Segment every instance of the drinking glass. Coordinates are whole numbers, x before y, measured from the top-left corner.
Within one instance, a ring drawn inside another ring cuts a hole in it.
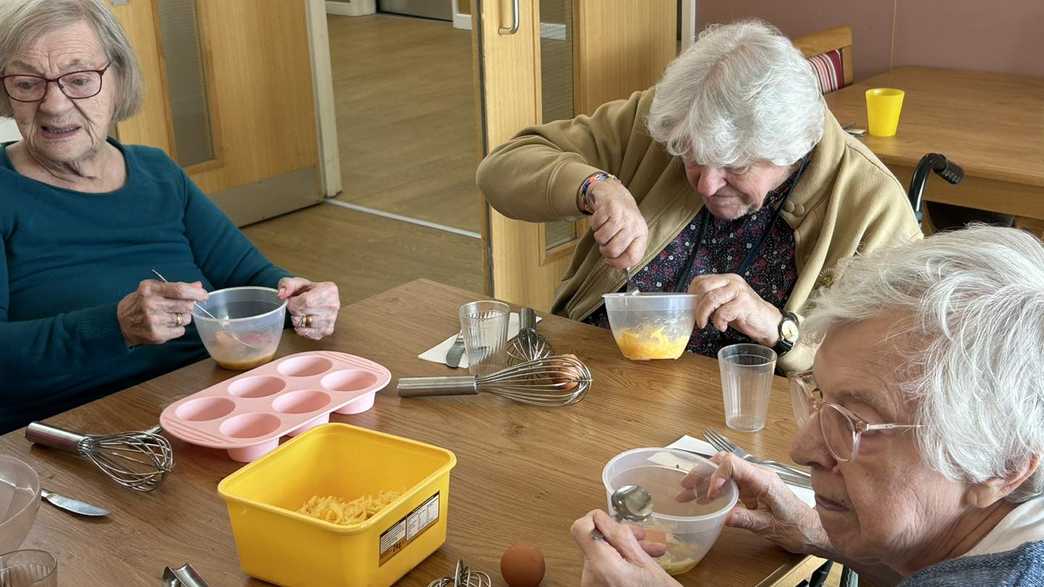
[[[724,400],[725,420],[728,427],[735,430],[750,432],[761,430],[765,425],[777,354],[770,348],[755,344],[744,343],[731,345],[720,349],[718,355]]]

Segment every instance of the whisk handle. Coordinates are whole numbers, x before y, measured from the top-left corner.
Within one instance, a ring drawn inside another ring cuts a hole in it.
[[[78,453],[79,443],[87,437],[61,428],[51,426],[38,422],[31,422],[26,429],[25,436],[31,442],[45,446],[71,452]]]
[[[522,307],[519,312],[520,328],[521,331],[532,330],[536,328],[536,317],[535,312],[532,308],[526,307]]]
[[[397,387],[400,397],[425,397],[463,395],[471,395],[478,394],[478,389],[476,378],[472,376],[444,376],[440,377],[420,377],[400,378]]]

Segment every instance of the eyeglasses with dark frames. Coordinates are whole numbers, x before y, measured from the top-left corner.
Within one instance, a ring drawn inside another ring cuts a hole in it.
[[[825,402],[811,370],[790,376],[791,393],[794,415],[800,429],[818,414],[819,426],[828,450],[838,462],[850,462],[856,458],[863,434],[889,430],[907,430],[922,427],[922,424],[901,424],[891,423],[871,424],[847,408],[832,402]]]
[[[13,74],[0,77],[6,95],[12,100],[27,103],[44,101],[50,83],[55,83],[65,96],[73,100],[79,100],[94,97],[101,92],[104,73],[111,66],[111,62],[99,70],[82,70],[66,73],[54,78],[50,78],[28,74]]]

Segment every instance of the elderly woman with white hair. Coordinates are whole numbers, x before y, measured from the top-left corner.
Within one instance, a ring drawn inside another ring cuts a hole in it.
[[[592,115],[527,129],[491,153],[479,166],[477,181],[493,207],[508,217],[538,222],[590,215],[591,230],[579,244],[551,311],[605,327],[609,326],[601,295],[624,288],[626,268],[642,292],[689,291],[698,294],[697,324],[687,349],[713,356],[724,345],[751,340],[776,349],[784,370],[807,368],[811,357],[792,352],[802,306],[819,283],[821,274],[843,258],[921,236],[900,183],[868,149],[846,134],[824,105],[812,68],[790,41],[765,23],[749,21],[709,28],[690,49],[674,61],[654,88],[602,106]]]
[[[207,298],[207,290],[246,285],[277,287],[289,310],[297,333],[318,339],[332,332],[340,303],[336,284],[309,282],[269,263],[174,162],[158,149],[125,145],[110,137],[115,123],[134,115],[142,99],[141,77],[133,51],[119,24],[99,0],[4,0],[0,10],[0,116],[14,118],[23,140],[0,145],[0,387],[0,433],[66,409],[207,356],[191,321],[193,303]],[[169,284],[151,279],[153,267],[172,280]]]
[[[1039,466],[1044,447],[1044,247],[1034,236],[1011,228],[974,227],[843,262],[839,279],[815,298],[802,335],[819,344],[813,371],[794,376],[795,414],[801,424],[790,453],[795,461],[810,467],[817,506],[808,508],[772,473],[723,452],[713,459],[720,465],[709,481],[711,496],[731,477],[740,486],[741,500],[725,523],[759,533],[792,552],[815,554],[864,568],[889,570],[907,586],[1044,585],[1044,473]],[[575,523],[573,532],[587,559],[583,585],[676,586],[647,553],[663,548],[639,543],[631,530],[610,520],[603,512],[593,512]],[[591,541],[590,532],[597,525],[609,542]],[[692,489],[702,481],[689,476],[682,484]]]

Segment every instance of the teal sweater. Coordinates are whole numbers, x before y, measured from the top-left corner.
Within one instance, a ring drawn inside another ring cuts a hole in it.
[[[89,194],[52,187],[17,174],[7,156],[6,145],[0,145],[0,395],[0,433],[65,410],[203,358],[207,355],[193,326],[184,336],[165,344],[128,348],[119,328],[116,311],[118,302],[152,274],[153,267],[171,281],[202,281],[206,290],[245,285],[275,286],[287,272],[271,264],[160,149],[111,143],[124,154],[128,179],[121,189],[107,194]]]

